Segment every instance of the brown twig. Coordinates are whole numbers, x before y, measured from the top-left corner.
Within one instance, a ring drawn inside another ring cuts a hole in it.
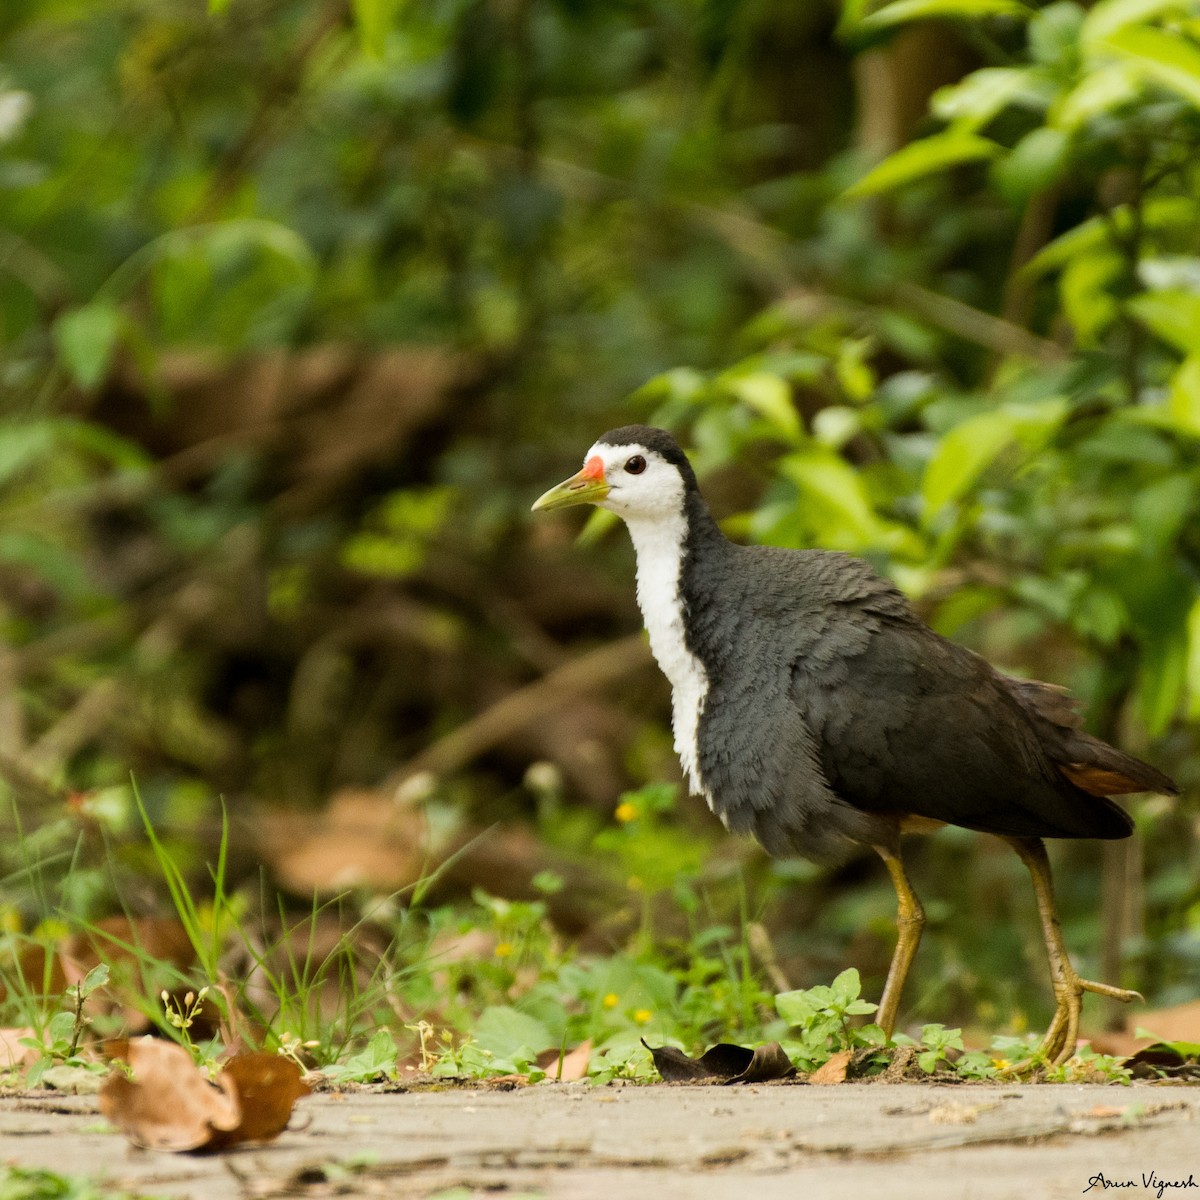
[[[418,774],[429,773],[440,775],[460,769],[477,756],[542,716],[572,693],[587,692],[610,684],[650,665],[650,652],[644,637],[640,633],[586,653],[505,697],[434,743],[416,756],[386,786],[397,787]]]
[[[997,353],[1017,355],[1046,363],[1064,362],[1069,355],[1062,347],[1004,319],[913,283],[904,281],[892,285],[889,298],[948,332]]]

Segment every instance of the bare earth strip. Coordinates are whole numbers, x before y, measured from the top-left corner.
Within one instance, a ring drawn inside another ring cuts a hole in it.
[[[290,1196],[429,1197],[439,1193],[605,1200],[626,1195],[668,1200],[825,1200],[878,1197],[890,1200],[1038,1200],[1087,1195],[1154,1196],[1200,1196],[1200,1091],[1185,1086],[883,1085],[700,1087],[606,1087],[568,1083],[503,1092],[471,1089],[311,1096],[300,1103],[290,1131],[271,1145],[208,1158],[133,1150],[115,1133],[106,1131],[90,1097],[14,1096],[0,1100],[0,1161],[104,1178],[114,1187],[195,1200]]]

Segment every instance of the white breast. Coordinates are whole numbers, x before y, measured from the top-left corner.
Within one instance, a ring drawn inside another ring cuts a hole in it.
[[[692,791],[704,795],[712,807],[712,799],[702,781],[699,770],[698,729],[709,687],[709,680],[703,664],[688,648],[684,637],[683,610],[679,586],[684,548],[685,523],[682,514],[677,518],[648,521],[626,520],[637,554],[637,597],[654,656],[672,686],[674,745]]]

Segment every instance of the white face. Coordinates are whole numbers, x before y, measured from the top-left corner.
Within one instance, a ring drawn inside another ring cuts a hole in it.
[[[627,520],[664,518],[679,516],[683,510],[684,482],[677,468],[655,452],[639,444],[634,443],[620,446],[596,444],[586,454],[585,463],[598,456],[603,463],[605,479],[609,487],[608,495],[597,505],[615,513]]]

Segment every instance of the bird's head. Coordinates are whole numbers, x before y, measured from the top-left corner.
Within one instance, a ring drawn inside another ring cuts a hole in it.
[[[612,430],[602,435],[587,452],[582,470],[545,493],[532,506],[534,511],[547,511],[591,502],[628,520],[650,520],[677,517],[682,513],[688,491],[696,488],[695,476],[685,455],[669,432],[651,427],[634,425]]]

